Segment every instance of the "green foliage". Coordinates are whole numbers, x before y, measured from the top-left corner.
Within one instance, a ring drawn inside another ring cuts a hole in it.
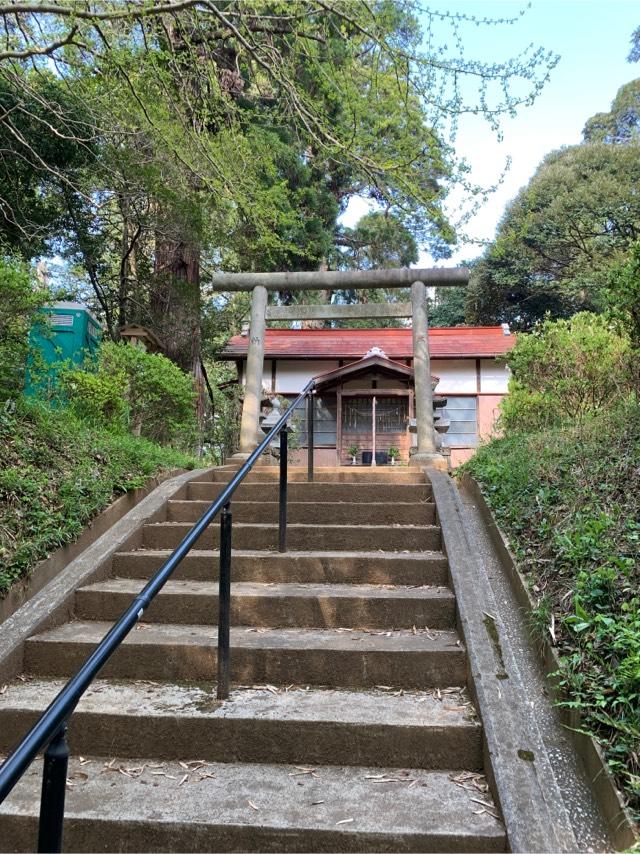
[[[213,396],[213,402],[211,406],[211,415],[205,433],[204,450],[215,464],[220,464],[238,449],[243,392],[243,386],[237,382],[236,367],[227,362],[213,362],[206,365]]]
[[[464,56],[465,30],[516,22],[424,9],[416,1],[296,0],[272,4],[250,0],[238,4],[185,2],[168,14],[162,5],[126,0],[72,0],[27,11],[0,10],[0,28],[6,55],[0,66],[0,141],[5,155],[0,170],[1,229],[26,256],[53,250],[66,258],[71,289],[93,293],[93,305],[114,341],[119,326],[136,321],[155,330],[171,358],[188,368],[200,357],[199,313],[209,294],[200,285],[200,269],[317,269],[330,259],[340,236],[336,221],[354,195],[368,197],[387,222],[398,221],[406,231],[391,252],[405,264],[417,243],[441,258],[456,237],[442,207],[450,184],[462,184],[468,195],[476,194],[452,147],[459,115],[481,116],[497,131],[499,118],[536,99],[558,57],[531,46],[506,62]]]
[[[538,391],[533,391],[512,377],[509,382],[509,394],[502,401],[500,405],[500,414],[498,424],[499,428],[513,429],[527,431],[539,429],[558,422],[560,418],[560,411],[552,408],[547,395]]]
[[[5,595],[13,583],[28,574],[38,562],[59,547],[76,539],[91,519],[119,495],[143,485],[149,477],[174,468],[193,468],[193,457],[123,433],[113,432],[78,419],[67,409],[52,410],[22,399],[15,409],[7,406],[0,410],[0,596]]]
[[[640,26],[632,33],[631,40],[631,46],[630,51],[627,58],[628,62],[636,62],[640,61]]]
[[[551,617],[562,667],[559,676],[566,695],[565,705],[582,713],[582,727],[597,738],[636,818],[640,820],[640,767],[637,748],[640,743],[640,596],[640,405],[634,400],[605,408],[580,425],[567,424],[531,432],[510,432],[482,447],[464,468],[480,482],[497,521],[509,538],[517,560],[539,605],[533,619],[537,635],[550,639]]]
[[[38,311],[46,302],[48,295],[45,289],[39,286],[27,265],[12,257],[0,255],[0,401],[21,391],[23,386],[25,365],[29,349],[28,338],[30,328],[36,322]]]
[[[611,112],[596,114],[588,120],[583,131],[583,137],[586,142],[605,142],[609,144],[623,144],[633,142],[637,143],[640,137],[640,78],[621,86],[611,106]]]
[[[79,97],[74,87],[65,85],[62,80],[49,69],[10,69],[4,62],[0,79],[0,149],[3,153],[0,161],[0,242],[29,259],[41,254],[51,243],[52,238],[63,232],[67,198],[73,196],[73,189],[83,169],[93,157],[94,140],[89,138],[87,105]]]
[[[96,363],[79,370],[68,369],[63,373],[62,382],[65,394],[76,414],[97,423],[105,423],[112,426],[125,425],[136,435],[161,443],[176,442],[186,448],[193,443],[195,431],[195,398],[191,378],[168,359],[160,354],[151,354],[131,345],[108,342],[101,346]]]
[[[629,256],[625,262],[616,265],[611,269],[605,293],[605,297],[610,314],[624,325],[636,350],[640,350],[640,240],[633,245]]]
[[[441,327],[452,327],[464,325],[466,317],[466,288],[456,287],[441,287],[435,289],[435,295],[433,299],[428,298],[429,310],[429,325],[434,328]]]
[[[398,216],[386,211],[369,213],[362,217],[353,228],[340,228],[335,238],[336,246],[329,258],[330,269],[355,270],[389,269],[409,266],[418,261],[418,247],[414,235]],[[287,302],[299,300],[306,303],[313,303],[329,299],[338,304],[350,304],[370,302],[384,303],[408,300],[408,289],[381,289],[373,291],[353,289],[333,291],[287,294]],[[351,328],[393,327],[401,325],[400,319],[388,318],[380,319],[370,318],[360,320],[332,321],[333,326]]]
[[[640,159],[637,145],[612,145],[594,142],[557,151],[547,156],[529,183],[509,206],[498,228],[496,240],[472,270],[467,303],[467,319],[474,323],[508,322],[516,328],[528,330],[547,315],[556,318],[568,317],[581,310],[603,310],[606,306],[605,293],[611,268],[625,259],[640,230],[640,197],[636,191],[640,181]]]
[[[510,393],[503,401],[501,413],[501,425],[508,430],[534,429],[569,419],[581,419],[629,397],[635,386],[635,359],[629,339],[604,317],[588,313],[579,313],[569,320],[546,321],[529,334],[519,335],[515,346],[506,359],[513,374],[509,386]]]
[[[243,144],[253,172],[251,208],[241,216],[233,219],[222,258],[224,266],[267,271],[287,269],[315,270],[332,248],[335,223],[340,208],[330,186],[330,175],[315,169],[312,162],[306,161],[300,156],[299,143],[284,129],[277,131],[259,126],[250,129]]]
[[[418,247],[414,236],[398,218],[387,213],[373,212],[362,217],[353,228],[346,228],[342,230],[339,241],[345,249],[335,259],[337,268],[362,270],[379,269],[390,269],[410,266],[418,261]]]
[[[91,370],[91,364],[78,368],[65,367],[60,372],[60,382],[66,398],[76,415],[95,424],[102,423],[111,428],[126,427],[128,412],[126,400],[127,386],[127,376],[122,370],[111,373],[105,370],[103,364],[96,370]]]

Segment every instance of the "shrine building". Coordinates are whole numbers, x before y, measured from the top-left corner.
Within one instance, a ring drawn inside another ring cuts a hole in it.
[[[262,381],[264,413],[270,408],[269,400],[277,397],[293,400],[313,377],[316,383],[314,426],[314,459],[317,466],[352,465],[353,449],[357,447],[356,464],[386,464],[390,462],[389,450],[393,448],[397,464],[406,464],[415,441],[415,397],[412,328],[404,327],[371,329],[290,329],[270,328],[265,330]],[[428,342],[434,399],[446,398],[446,405],[436,411],[449,429],[441,433],[442,452],[450,457],[450,465],[455,467],[469,458],[481,440],[489,437],[494,429],[500,402],[507,393],[509,374],[504,358],[515,343],[515,337],[506,325],[491,327],[429,328]],[[244,384],[247,376],[246,365],[250,336],[248,331],[229,340],[220,357],[236,362],[239,382]],[[298,423],[297,450],[301,460],[306,452],[306,432],[305,413],[301,411]]]

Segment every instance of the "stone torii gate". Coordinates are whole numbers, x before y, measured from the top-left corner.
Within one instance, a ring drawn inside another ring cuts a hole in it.
[[[331,271],[267,273],[221,273],[212,275],[212,283],[216,291],[252,291],[252,297],[244,399],[241,423],[239,458],[247,458],[257,445],[262,387],[266,324],[268,320],[331,319],[399,317],[412,317],[412,325],[417,451],[410,459],[411,465],[431,465],[441,463],[442,457],[437,451],[434,431],[426,295],[427,286],[463,286],[468,283],[469,271],[463,268],[401,269],[337,272]],[[268,291],[334,290],[403,288],[411,286],[411,303],[384,304],[268,306]]]

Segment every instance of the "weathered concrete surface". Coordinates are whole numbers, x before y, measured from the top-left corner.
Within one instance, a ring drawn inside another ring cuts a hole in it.
[[[240,445],[238,457],[247,457],[258,445],[259,419],[261,401],[266,322],[265,315],[268,298],[267,290],[262,286],[258,285],[253,289],[251,307],[249,342],[246,365],[246,372],[239,441]]]
[[[431,498],[431,486],[425,483],[383,483],[347,482],[330,482],[315,480],[310,483],[301,481],[288,483],[288,500],[293,502],[300,501],[311,501],[319,503],[347,502],[351,503],[362,502],[370,503],[425,502]],[[278,483],[272,479],[270,483],[243,482],[234,495],[234,501],[278,501]],[[212,501],[220,494],[223,484],[206,481],[189,484],[184,497],[190,499]]]
[[[515,676],[530,700],[532,736],[536,743],[536,753],[546,761],[545,773],[553,775],[576,838],[580,850],[607,850],[611,842],[604,828],[603,819],[606,815],[617,849],[630,848],[635,841],[630,824],[621,825],[620,799],[618,793],[609,791],[605,803],[599,800],[603,785],[613,783],[605,778],[608,774],[602,765],[594,770],[583,764],[573,728],[580,726],[579,721],[567,721],[562,710],[558,709],[552,701],[553,692],[544,671],[557,671],[559,665],[557,661],[548,668],[540,661],[536,647],[531,642],[527,613],[523,608],[524,603],[512,585],[503,556],[496,547],[490,529],[495,523],[486,504],[481,508],[478,500],[483,497],[463,488],[460,492],[464,513],[464,523],[473,538],[495,598],[497,613],[514,658]],[[517,572],[513,563],[510,571]]]
[[[294,501],[289,499],[287,503],[287,520],[289,524],[331,525],[337,522],[343,525],[391,525],[395,524],[420,525],[433,524],[435,519],[435,505],[431,503],[401,502],[386,503],[376,502],[338,502],[320,503],[315,500]],[[234,500],[231,505],[234,522],[245,522],[274,524],[278,522],[279,502],[275,500],[258,499],[253,501]],[[197,521],[210,505],[210,501],[190,500],[172,500],[168,502],[167,513],[168,521],[191,522]]]
[[[234,682],[256,683],[332,685],[338,687],[367,688],[382,684],[421,689],[465,684],[466,672],[465,653],[455,632],[401,630],[396,632],[304,629],[261,629],[231,628],[231,671]],[[103,671],[103,675],[124,679],[147,678],[155,680],[194,681],[213,679],[216,672],[217,633],[211,626],[141,623],[125,640]],[[25,649],[25,671],[36,675],[53,676],[71,675],[110,628],[110,622],[70,622],[30,638]]]
[[[359,271],[270,272],[214,273],[211,278],[211,283],[214,288],[221,291],[248,291],[259,285],[271,290],[312,290],[368,289],[406,287],[416,280],[434,286],[456,286],[467,285],[469,278],[469,272],[467,268],[434,267],[432,268],[400,268]]]
[[[71,717],[71,748],[81,756],[103,756],[70,768],[65,850],[409,850],[503,851],[507,840],[479,771],[483,766],[481,728],[461,687],[467,678],[467,655],[453,624],[455,609],[438,525],[398,525],[395,520],[434,512],[423,472],[330,470],[318,471],[319,481],[308,486],[304,469],[292,472],[292,492],[309,524],[290,524],[288,540],[301,548],[283,555],[274,551],[276,525],[237,522],[244,512],[255,522],[251,506],[239,509],[234,527],[234,548],[231,665],[234,692],[227,703],[212,700],[216,664],[217,524],[160,593],[148,617],[159,621],[138,624]],[[182,483],[172,496],[178,504],[159,506],[109,560],[112,573],[86,579],[75,595],[76,609],[85,620],[50,627],[27,640],[24,659],[26,676],[0,691],[0,749],[14,743],[60,686],[58,679],[72,674],[107,632],[113,620],[169,554],[160,544],[177,544],[190,525],[165,519],[183,511],[192,519],[203,511],[203,504],[187,505],[187,499],[210,500],[232,469],[197,475],[198,484]],[[40,784],[35,767],[3,806],[1,848],[29,848]],[[243,488],[247,500],[261,501],[276,484],[277,469],[259,473]],[[310,785],[318,789],[310,804],[297,797]],[[342,525],[322,524],[337,509]],[[358,524],[343,524],[349,512]],[[114,753],[127,759],[110,763]],[[243,629],[240,620],[257,624]]]
[[[164,482],[74,560],[38,593],[0,626],[0,682],[8,680],[21,670],[24,644],[28,637],[45,627],[71,618],[74,591],[82,585],[107,576],[111,569],[110,560],[117,551],[139,545],[139,536],[143,524],[163,512],[167,500],[184,484],[201,472],[189,472]]]
[[[447,562],[442,552],[436,551],[387,553],[383,552],[310,551],[289,552],[282,554],[276,551],[250,551],[232,550],[232,575],[234,580],[240,582],[248,581],[268,583],[392,584],[421,586],[427,584],[438,586],[446,584],[448,576]],[[113,574],[118,577],[148,578],[170,555],[170,550],[143,549],[116,553],[113,560]],[[219,551],[198,549],[186,556],[173,577],[177,579],[218,580]]]
[[[536,718],[537,704],[526,679],[521,677],[512,641],[505,630],[498,604],[479,554],[477,541],[466,521],[463,504],[451,478],[433,470],[430,475],[458,606],[461,630],[467,644],[472,684],[483,724],[492,775],[513,851],[551,851],[608,850],[610,845],[605,835],[592,837],[590,846],[583,848],[576,835],[553,766],[553,758],[542,748]]]
[[[413,364],[415,388],[416,437],[417,447],[416,453],[410,460],[410,465],[421,465],[435,457],[436,452],[435,435],[433,424],[433,401],[428,334],[427,295],[424,283],[417,280],[411,284],[412,315]]]
[[[321,768],[258,764],[236,765],[211,764],[184,766],[178,763],[132,758],[113,759],[109,768],[109,760],[92,759],[84,764],[74,761],[70,764],[64,851],[110,850],[125,851],[382,851],[453,852],[505,850],[504,828],[494,816],[490,797],[455,783],[449,773],[414,770],[326,767]],[[39,769],[33,768],[0,809],[3,827],[0,849],[6,851],[33,851],[40,784]]]
[[[331,525],[297,524],[287,524],[287,548],[293,550],[318,550],[329,547],[333,550],[358,551],[366,550],[407,551],[439,550],[441,542],[439,526],[381,525]],[[278,526],[274,524],[233,523],[233,541],[234,548],[274,550],[278,544]],[[160,522],[144,525],[143,544],[145,548],[163,549],[176,547],[193,526],[189,523]],[[199,548],[217,548],[219,541],[219,524],[212,524],[203,534],[198,543]]]
[[[349,483],[376,484],[380,483],[393,484],[425,484],[425,476],[422,472],[410,470],[399,466],[395,467],[357,467],[327,468],[316,467],[314,475],[317,482],[337,484]],[[277,465],[254,469],[246,478],[244,483],[269,483],[278,482],[279,472]],[[235,471],[232,467],[226,467],[212,470],[211,479],[214,483],[223,483],[231,480]],[[288,474],[290,483],[307,482],[307,468],[289,467]]]
[[[231,587],[231,622],[233,626],[378,628],[394,629],[428,626],[436,629],[453,628],[455,615],[455,599],[449,588],[428,586],[418,587],[342,584],[317,584],[234,582]],[[145,622],[216,624],[218,615],[218,587],[216,583],[188,580],[174,580],[168,582],[145,613]],[[84,587],[77,592],[75,611],[79,619],[115,620],[144,586],[145,580],[113,578]]]
[[[208,761],[411,767],[435,770],[482,770],[481,726],[473,713],[473,706],[465,692],[449,690],[444,693],[409,692],[397,697],[397,692],[282,689],[260,687],[234,690],[228,702],[215,701],[214,685],[208,688],[140,682],[119,684],[100,679],[90,688],[74,714],[69,736],[72,753],[129,756],[142,752],[163,760],[178,760],[191,755],[197,744],[197,756]],[[58,680],[35,680],[11,685],[0,698],[0,753],[13,746],[64,684]]]

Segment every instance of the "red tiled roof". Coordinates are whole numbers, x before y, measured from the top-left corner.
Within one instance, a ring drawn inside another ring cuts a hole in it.
[[[373,347],[380,347],[389,359],[412,358],[412,330],[408,328],[386,328],[382,329],[270,329],[266,331],[265,358],[312,358],[316,359],[361,358]],[[432,358],[458,358],[481,357],[487,358],[505,355],[515,344],[515,334],[505,335],[501,326],[491,327],[470,327],[436,328],[429,330],[430,354]],[[249,335],[237,335],[230,339],[221,354],[224,359],[246,359]]]

